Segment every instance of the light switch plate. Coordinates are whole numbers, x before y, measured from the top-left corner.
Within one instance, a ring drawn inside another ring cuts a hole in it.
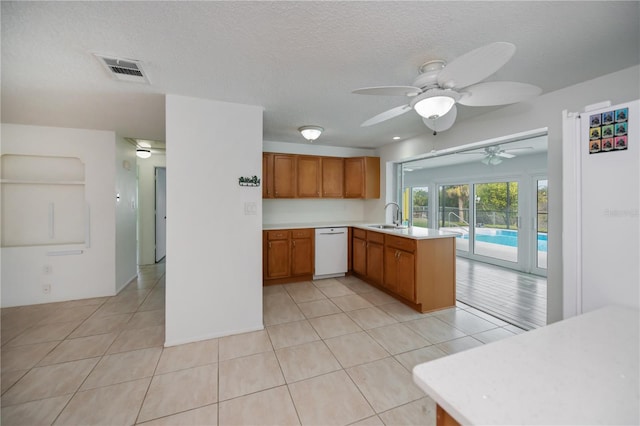
[[[257,215],[257,203],[255,202],[245,202],[244,205],[244,214],[247,215]]]

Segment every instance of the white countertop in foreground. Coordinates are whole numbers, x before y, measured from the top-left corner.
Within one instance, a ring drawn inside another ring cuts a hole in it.
[[[417,227],[413,227],[390,229],[381,229],[369,227],[373,224],[358,222],[344,222],[336,221],[338,222],[305,223],[307,224],[297,223],[275,224],[263,224],[263,230],[295,229],[308,228],[346,227],[355,227],[361,229],[420,240],[423,239],[450,238],[455,237],[459,234],[446,231],[442,231],[435,229]]]
[[[413,371],[414,381],[457,421],[464,424],[640,424],[640,384],[639,380],[640,340],[639,311],[628,308],[611,306],[556,323],[548,326],[416,366]]]

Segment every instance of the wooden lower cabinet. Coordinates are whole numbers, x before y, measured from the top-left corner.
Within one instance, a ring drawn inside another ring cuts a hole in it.
[[[354,236],[352,246],[352,255],[353,271],[361,276],[367,276],[367,257],[366,240],[359,238]]]
[[[263,231],[263,283],[266,285],[308,280],[312,279],[314,268],[314,229],[295,229],[289,230]]]
[[[455,306],[455,238],[426,239],[420,240],[369,231],[361,231],[367,233],[366,257],[362,253],[363,249],[356,250],[357,245],[362,246],[363,240],[353,237],[353,248],[354,274],[368,282],[384,290],[420,312],[426,312]],[[356,256],[362,257],[367,272],[363,273],[356,266]],[[372,241],[370,234],[379,234],[374,239],[379,240],[382,235],[384,245]]]
[[[398,250],[397,265],[397,291],[399,295],[410,301],[415,302],[415,258],[414,254]]]
[[[397,250],[385,246],[384,255],[384,280],[383,284],[386,289],[395,293],[397,292],[397,271],[398,267],[397,263]]]
[[[289,276],[291,267],[289,251],[289,239],[283,240],[268,241],[268,251],[267,255],[268,261],[266,271],[267,271],[266,278],[280,278]]]
[[[311,230],[292,230],[291,249],[291,275],[294,276],[314,274],[314,250],[312,234]]]
[[[372,242],[368,242],[367,249],[367,277],[374,283],[380,285],[383,283],[383,267],[384,245]]]

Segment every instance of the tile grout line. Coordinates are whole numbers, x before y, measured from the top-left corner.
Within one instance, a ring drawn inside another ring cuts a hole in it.
[[[282,368],[282,365],[274,347],[272,339],[270,333],[265,325],[265,331],[269,339],[272,349],[280,370],[280,373],[284,381],[284,385],[286,388],[290,399],[297,417],[299,424],[302,425],[302,423],[298,409],[296,405],[287,381],[286,377]],[[220,423],[217,424],[220,425]],[[286,287],[285,290],[286,292]],[[297,302],[296,305],[297,307]],[[304,320],[307,321],[309,320]]]

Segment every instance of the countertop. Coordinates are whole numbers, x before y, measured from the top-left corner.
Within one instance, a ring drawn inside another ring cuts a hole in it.
[[[538,329],[416,366],[413,370],[414,381],[457,421],[463,424],[640,424],[640,385],[639,380],[640,338],[639,311],[617,306],[610,306]]]
[[[412,227],[389,229],[370,228],[371,223],[355,222],[345,222],[337,221],[335,222],[296,223],[276,224],[263,224],[263,230],[297,229],[306,228],[348,227],[355,227],[361,229],[409,238],[419,240],[425,239],[452,238],[457,236],[457,233],[442,231],[435,229],[416,227]]]

